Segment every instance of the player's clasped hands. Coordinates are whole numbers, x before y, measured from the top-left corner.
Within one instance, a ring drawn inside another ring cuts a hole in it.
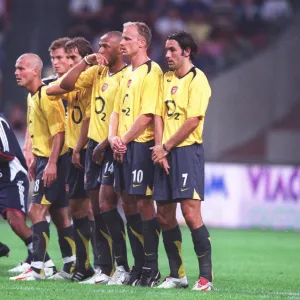
[[[120,137],[116,136],[111,139],[111,147],[114,153],[115,152],[119,154],[123,154],[125,153],[127,148],[125,144],[122,141]]]
[[[168,151],[165,150],[162,145],[157,145],[155,146],[150,148],[151,151],[152,149],[152,160],[155,162],[153,163],[158,163],[159,161],[160,160],[168,155]]]
[[[127,149],[126,145],[122,142],[121,138],[117,136],[116,136],[112,138],[110,142],[111,146],[112,149],[114,154],[114,158],[117,162],[121,164],[123,163],[123,159],[124,155],[125,154]]]
[[[48,162],[48,163],[45,168],[43,174],[43,178],[44,186],[46,187],[50,187],[54,180],[56,179],[57,175],[57,167],[56,163],[54,163]]]
[[[170,169],[166,156],[168,155],[168,151],[164,150],[163,146],[161,145],[157,145],[149,149],[152,150],[152,158],[153,162],[158,164],[165,170],[166,174],[169,174],[169,169]]]

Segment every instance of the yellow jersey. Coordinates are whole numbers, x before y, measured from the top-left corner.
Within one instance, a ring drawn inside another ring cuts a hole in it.
[[[79,138],[82,124],[85,118],[90,117],[91,101],[91,89],[83,89],[79,91],[75,90],[65,94],[56,96],[48,96],[51,101],[58,101],[64,99],[67,103],[66,129],[65,145],[70,148],[74,149]],[[86,144],[84,148],[88,147]]]
[[[99,143],[106,139],[108,136],[108,129],[110,116],[113,110],[116,94],[119,87],[120,81],[127,67],[127,66],[115,73],[110,73],[108,67],[104,66],[93,66],[81,73],[75,85],[75,89],[83,90],[84,89],[91,89],[90,125],[89,126],[88,137]]]
[[[53,136],[60,132],[65,132],[65,112],[64,107],[61,101],[50,101],[46,93],[46,86],[41,86],[38,90],[34,95],[28,94],[27,100],[28,110],[27,115],[28,129],[31,137],[32,143],[32,153],[35,155],[45,157],[49,157],[51,153]],[[66,148],[63,148],[61,154],[63,154],[66,152]]]
[[[205,74],[194,66],[187,74],[180,78],[176,77],[175,72],[169,72],[165,73],[163,83],[163,97],[158,106],[157,107],[156,114],[162,116],[164,122],[163,143],[167,142],[179,129],[182,126],[186,119],[194,117],[202,117],[197,127],[189,136],[186,140],[176,147],[179,147],[191,145],[196,143],[200,144],[204,141],[202,139],[205,113],[208,105],[211,94],[211,89]]]
[[[114,111],[119,114],[118,136],[122,137],[130,128],[138,116],[144,114],[155,114],[157,102],[160,96],[161,98],[161,86],[163,73],[158,64],[150,60],[133,70],[131,65],[128,67],[121,82],[120,88],[118,94],[117,101],[115,102]],[[153,119],[144,132],[139,137],[134,140],[137,142],[147,142],[154,139],[154,132]]]

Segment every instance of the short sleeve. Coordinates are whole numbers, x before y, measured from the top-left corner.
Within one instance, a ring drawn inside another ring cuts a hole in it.
[[[140,114],[156,114],[156,108],[162,96],[161,94],[162,90],[161,88],[162,84],[162,72],[155,71],[151,71],[151,72],[147,74],[144,80],[141,93],[141,107]]]
[[[96,75],[100,70],[98,70],[102,67],[96,66],[92,66],[85,71],[81,73],[75,84],[75,89],[85,89],[90,88],[93,86],[93,82]]]
[[[211,94],[211,89],[209,85],[208,81],[206,77],[203,73],[197,73],[197,74],[190,84],[189,89],[189,100],[187,110],[187,118],[198,117],[204,117],[206,113],[206,111],[209,101]]]

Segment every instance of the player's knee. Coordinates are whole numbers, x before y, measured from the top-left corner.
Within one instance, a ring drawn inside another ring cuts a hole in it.
[[[199,227],[200,225],[199,221],[200,222],[199,218],[195,212],[189,211],[183,211],[183,216],[187,225],[190,229],[195,229]]]
[[[153,219],[156,215],[156,212],[154,207],[154,203],[152,199],[141,199],[143,200],[138,200],[138,209],[141,215],[143,220],[149,220]]]
[[[87,199],[73,199],[71,200],[70,201],[70,213],[72,217],[77,219],[86,217],[88,214],[89,204]]]
[[[30,205],[28,215],[30,219],[33,224],[43,221],[45,218],[46,213],[45,210],[46,208],[41,205],[33,203],[33,204]]]
[[[176,218],[174,218],[172,214],[168,214],[168,213],[166,210],[157,208],[157,218],[159,223],[162,230],[162,231],[166,231],[171,229],[175,227],[177,225],[177,221]]]
[[[153,211],[154,209],[154,203],[152,199],[151,198],[148,198],[144,199],[140,199],[137,201],[137,205],[140,212],[143,213],[149,211]]]
[[[121,202],[123,210],[126,216],[127,215],[134,215],[139,213],[138,206],[137,208],[137,203],[135,202],[129,202],[125,200],[122,199],[122,202]]]
[[[66,208],[60,208],[56,209],[51,209],[50,212],[51,218],[57,229],[60,229],[65,228],[71,226],[71,222],[68,213],[68,209]]]
[[[25,217],[21,212],[13,210],[8,210],[6,214],[6,217],[9,224],[13,229],[22,225],[25,224]]]
[[[117,208],[117,203],[118,203],[115,198],[116,197],[111,197],[108,195],[104,195],[106,196],[100,197],[99,206],[100,212],[106,212]]]
[[[106,212],[112,210],[116,208],[116,205],[112,205],[111,203],[105,202],[100,202],[99,207],[101,213]]]

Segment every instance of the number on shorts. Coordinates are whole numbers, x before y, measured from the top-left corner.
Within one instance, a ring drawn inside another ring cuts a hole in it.
[[[40,181],[41,180],[37,179],[34,184],[34,192],[38,192],[39,191],[39,187]]]
[[[107,173],[108,172],[112,174],[114,170],[114,167],[112,162],[109,166],[109,162],[107,162],[105,166],[105,170],[104,173]]]
[[[188,174],[189,173],[184,173],[182,174],[183,180],[183,187],[187,186],[186,185]]]
[[[141,170],[135,170],[132,172],[133,176],[133,182],[141,183],[143,180],[143,171]]]

